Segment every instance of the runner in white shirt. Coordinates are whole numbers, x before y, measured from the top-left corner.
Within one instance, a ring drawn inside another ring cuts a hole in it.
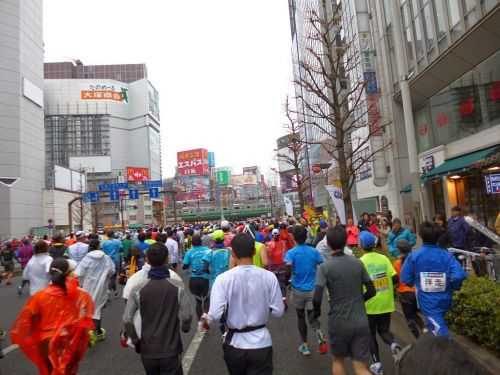
[[[27,264],[23,272],[23,280],[28,280],[30,287],[30,295],[32,295],[48,286],[50,279],[49,271],[53,258],[48,253],[49,245],[45,241],[41,240],[34,245],[34,254]]]
[[[169,229],[167,232],[168,238],[165,244],[168,250],[169,260],[170,267],[176,271],[177,267],[179,256],[179,247],[177,241],[173,238],[175,234],[173,230]]]
[[[227,326],[223,348],[227,367],[231,375],[253,373],[258,369],[260,375],[271,375],[273,370],[272,351],[272,342],[269,330],[266,327],[270,314],[275,317],[281,317],[284,313],[284,306],[278,280],[274,274],[264,269],[253,266],[253,258],[255,247],[253,238],[247,234],[237,234],[232,241],[232,254],[236,262],[236,267],[218,276],[213,285],[210,302],[210,311],[202,317],[207,324],[221,319],[222,315],[226,312],[227,316],[226,324]]]
[[[89,244],[85,243],[86,239],[85,233],[82,231],[77,231],[76,236],[77,242],[72,245],[68,247],[68,255],[71,260],[75,261],[78,266],[81,261],[87,254],[89,250]]]

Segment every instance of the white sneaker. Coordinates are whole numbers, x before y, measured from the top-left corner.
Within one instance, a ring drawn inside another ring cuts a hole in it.
[[[383,363],[377,362],[370,365],[370,371],[375,375],[383,375],[383,371],[382,364]]]
[[[391,351],[394,356],[398,355],[398,353],[400,353],[402,349],[400,345],[397,343],[395,342],[391,344]]]

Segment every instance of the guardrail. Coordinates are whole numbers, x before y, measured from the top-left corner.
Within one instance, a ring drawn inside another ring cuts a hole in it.
[[[454,248],[448,248],[448,252],[455,254],[462,265],[467,272],[473,272],[479,276],[487,276],[494,281],[500,282],[500,256],[494,249],[483,247],[481,248],[477,248],[478,252],[465,250]]]

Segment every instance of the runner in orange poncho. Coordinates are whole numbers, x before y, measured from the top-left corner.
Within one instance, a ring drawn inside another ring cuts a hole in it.
[[[46,288],[36,293],[26,304],[21,311],[11,330],[11,341],[19,346],[29,359],[38,367],[40,375],[77,375],[78,366],[88,346],[89,336],[89,330],[94,328],[92,319],[94,306],[91,296],[78,286],[78,282],[76,278],[69,276],[70,271],[68,262],[62,258],[52,261],[50,272],[52,283]]]

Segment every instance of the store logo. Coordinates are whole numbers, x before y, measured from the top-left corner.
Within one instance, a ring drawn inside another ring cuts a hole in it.
[[[81,90],[81,100],[110,100],[125,103],[129,103],[128,92],[128,88],[120,87],[116,87],[116,89],[114,85],[96,84],[98,85],[89,85],[89,90]]]

